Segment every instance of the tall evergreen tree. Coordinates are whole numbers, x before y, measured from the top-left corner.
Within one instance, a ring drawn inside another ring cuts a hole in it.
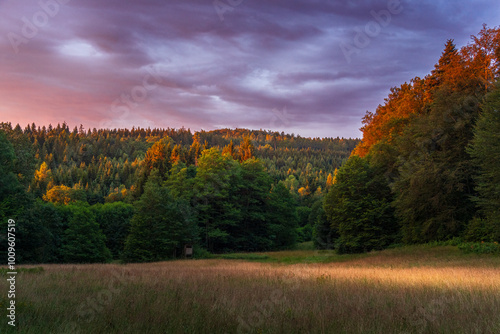
[[[64,261],[61,253],[64,239],[64,231],[67,226],[67,221],[65,225],[65,218],[64,208],[56,206],[52,203],[47,203],[37,200],[34,204],[24,208],[23,212],[19,217],[17,221],[18,228],[16,238],[16,244],[18,257],[17,260],[20,263],[59,263]]]
[[[125,261],[138,262],[143,262],[158,261],[173,258],[179,255],[185,243],[194,243],[197,231],[189,211],[184,209],[173,197],[167,188],[161,185],[162,182],[158,170],[153,170],[145,186],[145,190],[139,201],[135,205],[136,212],[131,221],[130,233],[126,239],[123,257]]]
[[[81,204],[77,204],[66,207],[70,214],[68,226],[64,233],[63,243],[61,251],[64,261],[71,263],[83,263],[106,262],[111,260],[111,254],[105,243],[106,239],[95,219],[94,215],[88,207]]]
[[[261,162],[255,159],[247,159],[241,165],[240,172],[233,197],[233,201],[237,203],[239,212],[239,220],[234,228],[231,228],[230,232],[234,237],[234,249],[244,251],[254,251],[272,249],[272,242],[269,238],[267,227],[269,223],[266,218],[266,203],[268,194],[271,187],[271,181]]]
[[[130,204],[126,204],[122,202],[112,202],[114,203],[98,204],[91,207],[95,213],[96,219],[106,238],[106,245],[111,252],[114,259],[120,259],[125,245],[125,241],[129,233],[130,226],[130,222],[134,213],[134,207]]]
[[[267,214],[269,237],[273,243],[273,248],[278,249],[284,249],[292,247],[296,243],[297,237],[296,229],[298,226],[298,217],[296,211],[297,204],[295,200],[291,195],[287,188],[281,183],[276,184],[270,193],[267,208]]]
[[[348,253],[365,252],[374,249],[382,249],[394,242],[398,229],[397,222],[391,205],[392,196],[386,180],[382,173],[373,168],[366,159],[354,156],[338,171],[336,183],[332,185],[325,199],[324,210],[331,227],[338,236],[334,246],[341,253]]]
[[[218,252],[231,249],[234,244],[230,231],[240,220],[240,212],[238,207],[233,198],[235,187],[235,180],[239,174],[239,164],[233,160],[231,156],[227,155],[222,156],[220,152],[216,147],[203,151],[201,156],[198,160],[198,168],[194,186],[194,194],[195,207],[197,211],[199,224],[203,231],[204,246],[209,250]]]
[[[467,95],[468,87],[463,92],[444,85],[435,92],[435,100],[428,114],[414,119],[397,141],[399,176],[392,187],[396,195],[395,207],[401,221],[404,241],[409,243],[445,240],[460,235],[466,224],[475,213],[475,208],[470,196],[474,194],[473,169],[470,157],[466,152],[466,148],[473,136],[472,128],[479,111],[479,103],[476,97]]]
[[[25,236],[29,233],[24,233],[30,228],[24,225],[30,222],[19,218],[27,216],[24,213],[32,208],[33,200],[27,193],[14,172],[16,170],[15,163],[16,157],[13,146],[8,139],[4,131],[0,129],[0,227],[3,231],[7,231],[7,226],[10,219],[16,221],[16,232],[22,235],[17,235],[22,244],[19,250],[23,248],[27,249],[30,248],[29,241]],[[7,238],[0,239],[0,255],[6,254],[7,246]]]
[[[4,132],[0,130],[0,216],[1,222],[5,222],[8,219],[14,219],[18,213],[22,212],[22,205],[18,201],[23,191],[23,189],[19,181],[14,173],[14,167],[15,153],[12,145],[8,140]]]
[[[482,214],[486,220],[488,234],[489,239],[500,242],[500,135],[500,80],[494,91],[488,95],[481,114],[475,127],[474,136],[468,151],[473,158],[474,165],[477,169],[477,173],[475,174],[477,195],[475,201],[479,207]]]

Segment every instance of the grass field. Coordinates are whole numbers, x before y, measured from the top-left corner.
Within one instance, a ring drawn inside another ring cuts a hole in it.
[[[43,269],[30,270],[28,266],[16,276],[16,329],[22,333],[288,333],[500,333],[500,257],[488,255],[462,254],[453,246],[414,246],[393,249],[361,255],[337,255],[328,251],[301,250],[253,254],[233,254],[206,260],[183,260],[149,264],[59,265],[42,265]],[[0,303],[5,314],[8,288],[6,279],[2,279],[0,285]],[[11,332],[4,314],[0,329],[2,333]]]

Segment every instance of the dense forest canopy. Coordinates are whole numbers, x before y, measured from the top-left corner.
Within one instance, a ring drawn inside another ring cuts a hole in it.
[[[28,125],[23,129],[18,125],[14,127],[9,123],[1,123],[0,127],[7,135],[14,146],[17,154],[15,172],[25,185],[39,197],[45,196],[47,191],[58,185],[76,189],[83,189],[90,204],[112,200],[116,192],[134,192],[143,167],[148,164],[154,164],[155,159],[163,161],[169,166],[176,162],[194,165],[204,149],[215,147],[222,151],[226,150],[237,160],[245,159],[245,149],[239,145],[247,140],[253,149],[250,155],[260,159],[265,165],[274,182],[292,179],[289,183],[295,193],[301,188],[305,189],[300,193],[308,195],[317,191],[319,187],[324,189],[329,175],[346,159],[360,140],[339,138],[307,138],[276,132],[239,129],[232,130],[228,129],[193,133],[185,129],[145,129],[139,128],[106,130],[108,129],[89,129],[85,131],[82,126],[71,129],[64,123],[55,126],[41,127],[34,124]],[[166,142],[165,152],[154,150],[158,141]],[[162,167],[161,174],[168,171]]]
[[[5,198],[3,217],[20,219],[20,244],[27,249],[22,253],[25,261],[70,262],[85,262],[85,254],[95,247],[102,250],[102,255],[86,258],[90,262],[121,258],[133,261],[147,261],[179,256],[185,243],[199,243],[202,247],[215,252],[261,250],[289,247],[298,240],[311,240],[313,227],[309,221],[310,207],[322,199],[323,193],[332,181],[335,170],[347,159],[359,140],[339,138],[308,138],[276,132],[239,129],[192,132],[185,129],[85,129],[81,126],[72,129],[65,123],[40,127],[35,124],[14,127],[9,123],[1,123],[2,142],[8,183],[3,184],[13,195],[22,197],[23,206],[16,206],[12,197]],[[88,241],[86,250],[75,247],[83,242],[79,238]],[[93,236],[81,236],[83,230]],[[44,241],[31,239],[39,235]]]

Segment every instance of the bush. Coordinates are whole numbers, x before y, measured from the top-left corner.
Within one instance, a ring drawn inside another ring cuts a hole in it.
[[[194,245],[193,248],[193,258],[198,259],[206,259],[213,258],[213,255],[204,248],[200,246],[196,245]]]
[[[296,228],[297,236],[297,241],[298,243],[307,242],[312,240],[313,229],[311,225],[310,224],[306,224],[306,225],[302,227]]]
[[[463,243],[459,245],[458,246],[459,249],[465,253],[486,254],[500,254],[500,245],[496,242],[471,242],[467,243]]]
[[[449,240],[445,242],[446,245],[453,246],[457,246],[461,244],[462,242],[463,244],[463,239],[459,237],[454,237],[454,238]]]
[[[478,242],[482,241],[489,242],[495,241],[494,238],[495,233],[493,225],[488,223],[487,220],[479,218],[473,218],[468,225],[464,235],[465,240],[471,242]]]
[[[455,237],[453,238],[448,240],[442,241],[433,241],[426,244],[432,247],[443,246],[457,246],[463,243],[465,241],[461,238],[459,237]]]

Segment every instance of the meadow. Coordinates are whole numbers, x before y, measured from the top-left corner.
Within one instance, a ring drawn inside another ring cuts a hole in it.
[[[492,255],[463,254],[454,246],[427,246],[402,247],[360,255],[338,255],[330,251],[317,251],[308,249],[254,254],[232,254],[213,259],[193,260],[193,259],[141,264],[111,264],[23,266],[17,277],[16,298],[16,332],[25,333],[294,333],[500,333],[500,257]],[[8,289],[6,278],[0,281],[0,305],[5,311]],[[2,333],[14,332],[8,325],[4,315],[0,328]]]

